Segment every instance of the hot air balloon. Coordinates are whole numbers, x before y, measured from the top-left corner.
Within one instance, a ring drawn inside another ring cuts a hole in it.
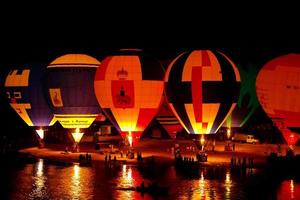
[[[165,91],[169,105],[173,112],[187,132],[191,134],[202,134],[201,139],[201,145],[204,140],[204,134],[209,134],[216,133],[227,117],[235,107],[238,98],[240,86],[240,78],[238,70],[230,59],[222,53],[208,50],[195,50],[188,52],[184,52],[172,61],[167,70],[165,78]]]
[[[78,135],[80,128],[87,128],[92,124],[95,119],[101,112],[101,111],[96,98],[93,87],[95,74],[96,70],[100,64],[100,62],[94,58],[90,56],[82,54],[66,54],[56,59],[48,65],[46,79],[46,89],[51,108],[56,118],[64,128],[73,129],[77,129],[72,135],[75,142],[75,147],[73,148],[77,151],[79,141],[75,141],[74,135]]]
[[[43,127],[50,126],[54,124],[56,120],[46,100],[43,90],[43,82],[46,65],[34,63],[27,67],[16,69],[11,70],[7,76],[5,82],[5,88],[6,92],[10,105],[23,120],[28,126],[32,126],[36,128],[36,131],[39,136],[40,147],[44,146],[43,140],[44,136],[44,132]]]
[[[168,133],[171,137],[171,138],[175,139],[177,133],[182,131],[183,127],[182,126],[178,120],[169,107],[165,96],[163,99],[162,105],[160,107],[158,112],[156,116],[156,119],[159,123]]]
[[[118,129],[122,136],[128,135],[128,139],[131,144],[138,138],[154,117],[160,105],[162,97],[164,84],[163,80],[164,72],[160,63],[156,60],[144,54],[141,50],[123,49],[117,54],[105,58],[96,73],[94,87],[97,98],[100,105],[103,110],[116,128]]]
[[[282,133],[289,146],[290,145],[294,145],[298,140],[300,136],[293,131],[293,130],[297,128],[299,132],[300,124],[300,54],[288,54],[276,58],[266,63],[260,71],[257,78],[256,83],[256,89],[258,98],[261,105],[264,110],[271,119],[279,129]]]
[[[248,65],[247,69],[242,67],[243,66],[237,66],[238,69],[241,77],[241,87],[240,92],[236,106],[232,112],[227,118],[224,124],[223,123],[223,127],[227,127],[229,129],[232,127],[243,127],[245,123],[249,120],[259,106],[259,104],[256,93],[256,79],[259,69],[253,65]]]

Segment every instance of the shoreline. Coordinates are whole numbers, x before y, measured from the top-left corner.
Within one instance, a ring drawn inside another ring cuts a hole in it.
[[[266,159],[271,151],[267,149],[273,149],[274,152],[275,145],[262,144],[258,145],[246,144],[236,144],[236,151],[224,151],[224,147],[225,143],[220,142],[216,145],[215,152],[207,151],[208,157],[208,162],[201,162],[201,166],[221,166],[230,167],[231,158],[234,157],[238,160],[244,157],[254,159],[254,167],[261,167],[265,166],[267,162]],[[148,162],[147,160],[151,160],[153,155],[156,164],[159,166],[174,166],[175,162],[174,157],[171,152],[170,147],[176,143],[180,143],[182,157],[193,158],[196,160],[195,152],[187,148],[192,147],[193,143],[190,141],[170,141],[144,140],[139,143],[139,145],[135,147],[135,152],[139,151],[142,152],[142,156],[144,161],[143,163]],[[49,144],[44,148],[40,149],[36,147],[27,148],[19,150],[19,153],[31,156],[38,159],[40,158],[58,162],[73,163],[79,163],[79,155],[82,154],[84,155],[88,152],[92,157],[92,163],[96,163],[105,164],[105,156],[110,153],[100,154],[98,150],[93,149],[93,144],[83,144],[80,146],[81,152],[77,153],[65,153],[63,150],[65,145],[53,145]],[[136,158],[136,152],[134,159],[129,159],[120,156],[120,153],[111,154],[112,163],[115,155],[118,163],[121,163],[133,165],[138,165],[139,163]]]

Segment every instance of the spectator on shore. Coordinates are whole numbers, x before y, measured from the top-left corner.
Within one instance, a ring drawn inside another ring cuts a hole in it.
[[[281,151],[281,144],[278,144],[277,147],[278,152],[280,155]]]

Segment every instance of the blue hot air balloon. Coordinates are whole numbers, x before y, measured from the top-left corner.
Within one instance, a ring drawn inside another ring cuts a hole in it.
[[[32,126],[39,128],[37,132],[42,140],[44,135],[42,127],[49,126],[53,125],[56,120],[46,100],[45,95],[43,89],[43,82],[45,74],[46,65],[38,63],[34,63],[21,68],[16,68],[10,71],[6,78],[5,83],[5,88],[6,92],[10,105],[23,120],[27,125]]]
[[[55,116],[64,128],[87,128],[92,124],[95,119],[101,112],[101,111],[94,93],[94,79],[96,70],[101,63],[93,57],[83,54],[67,54],[56,59],[48,65],[46,76],[46,91],[49,102]]]

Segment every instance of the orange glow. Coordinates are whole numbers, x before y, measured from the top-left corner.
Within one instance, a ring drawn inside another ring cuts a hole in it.
[[[72,136],[75,142],[78,143],[79,143],[84,134],[85,133],[80,133],[80,132],[79,128],[76,128],[75,132],[72,133]]]
[[[73,175],[74,179],[79,179],[80,177],[80,170],[79,166],[75,164],[73,170],[74,168],[74,177]]]
[[[38,131],[37,129],[36,131],[38,135],[41,139],[44,139],[44,131],[41,127]]]
[[[226,199],[230,199],[230,195],[232,183],[230,175],[230,173],[228,170],[226,173],[225,184],[224,184],[226,192],[225,190],[225,193]]]
[[[90,56],[83,54],[67,54],[60,57],[59,57],[49,64],[48,68],[59,67],[72,67],[76,66],[81,67],[98,67],[100,64],[100,62],[96,59]],[[72,65],[68,64],[71,63]]]
[[[190,122],[193,128],[194,133],[197,134],[209,134],[213,125],[214,120],[217,115],[218,110],[220,106],[220,104],[216,103],[211,103],[208,105],[203,104],[202,106],[203,112],[203,116],[202,116],[204,121],[207,122],[207,127],[204,128],[202,122],[196,122],[196,120],[194,112],[194,106],[191,104],[185,104],[185,108],[187,112]]]
[[[206,185],[206,181],[205,181],[203,172],[202,170],[201,175],[199,182],[200,196],[201,198],[205,198],[206,197],[205,192]]]
[[[286,128],[280,128],[280,130],[282,133],[288,145],[289,145],[292,150],[293,148],[293,147],[299,139],[300,137],[298,134],[296,134],[288,129]]]
[[[81,191],[81,180],[80,173],[81,169],[80,169],[79,165],[75,164],[73,168],[73,173],[71,185],[71,191],[70,189],[73,199],[79,199],[79,198]]]
[[[39,161],[37,165],[37,168],[36,175],[39,177],[43,175],[43,159],[39,159]]]
[[[137,119],[138,115],[129,115],[125,116],[124,114],[124,118],[120,117],[116,117],[116,120],[118,120],[120,128],[121,128],[121,131],[125,132],[129,131],[127,132],[135,131],[136,127]],[[130,120],[126,120],[127,117]],[[118,112],[121,114],[123,113]]]
[[[42,197],[44,195],[45,191],[46,175],[45,177],[43,170],[44,172],[43,159],[39,159],[38,163],[36,163],[36,171],[34,177],[34,183],[33,181],[34,188],[32,192],[37,196],[35,197]]]
[[[290,187],[291,199],[295,199],[295,193],[294,182],[292,178],[290,181]]]
[[[201,137],[200,142],[202,146],[204,145],[205,141],[204,135],[202,133]]]
[[[122,167],[121,185],[123,184],[128,185],[132,187],[133,185],[132,169],[130,168],[126,168],[128,167],[124,164]]]
[[[130,145],[131,148],[132,146],[133,138],[131,132],[132,131],[129,131],[128,136],[128,141]]]
[[[294,198],[294,182],[291,178],[290,184],[291,198]]]
[[[126,164],[125,163],[122,167],[122,172],[120,174],[120,179],[119,177],[117,185],[122,188],[126,188],[135,187],[136,181],[133,177],[133,175],[131,167],[126,166]],[[139,198],[133,198],[135,197],[135,193],[134,192],[130,192],[128,193],[124,193],[120,196],[124,198],[120,198],[122,199],[141,199]],[[139,193],[138,195],[140,195]]]
[[[231,133],[231,129],[229,127],[227,130],[227,137],[229,140]]]
[[[102,63],[100,67],[97,69],[94,83],[94,89],[98,102],[105,113],[110,116],[109,119],[113,119],[114,123],[120,132],[143,132],[155,115],[161,102],[164,88],[164,84],[163,80],[157,79],[162,77],[155,78],[145,79],[144,75],[146,70],[144,62],[140,59],[139,54],[134,55],[123,52],[125,55],[116,55],[107,57]],[[134,139],[134,134],[132,136]]]

